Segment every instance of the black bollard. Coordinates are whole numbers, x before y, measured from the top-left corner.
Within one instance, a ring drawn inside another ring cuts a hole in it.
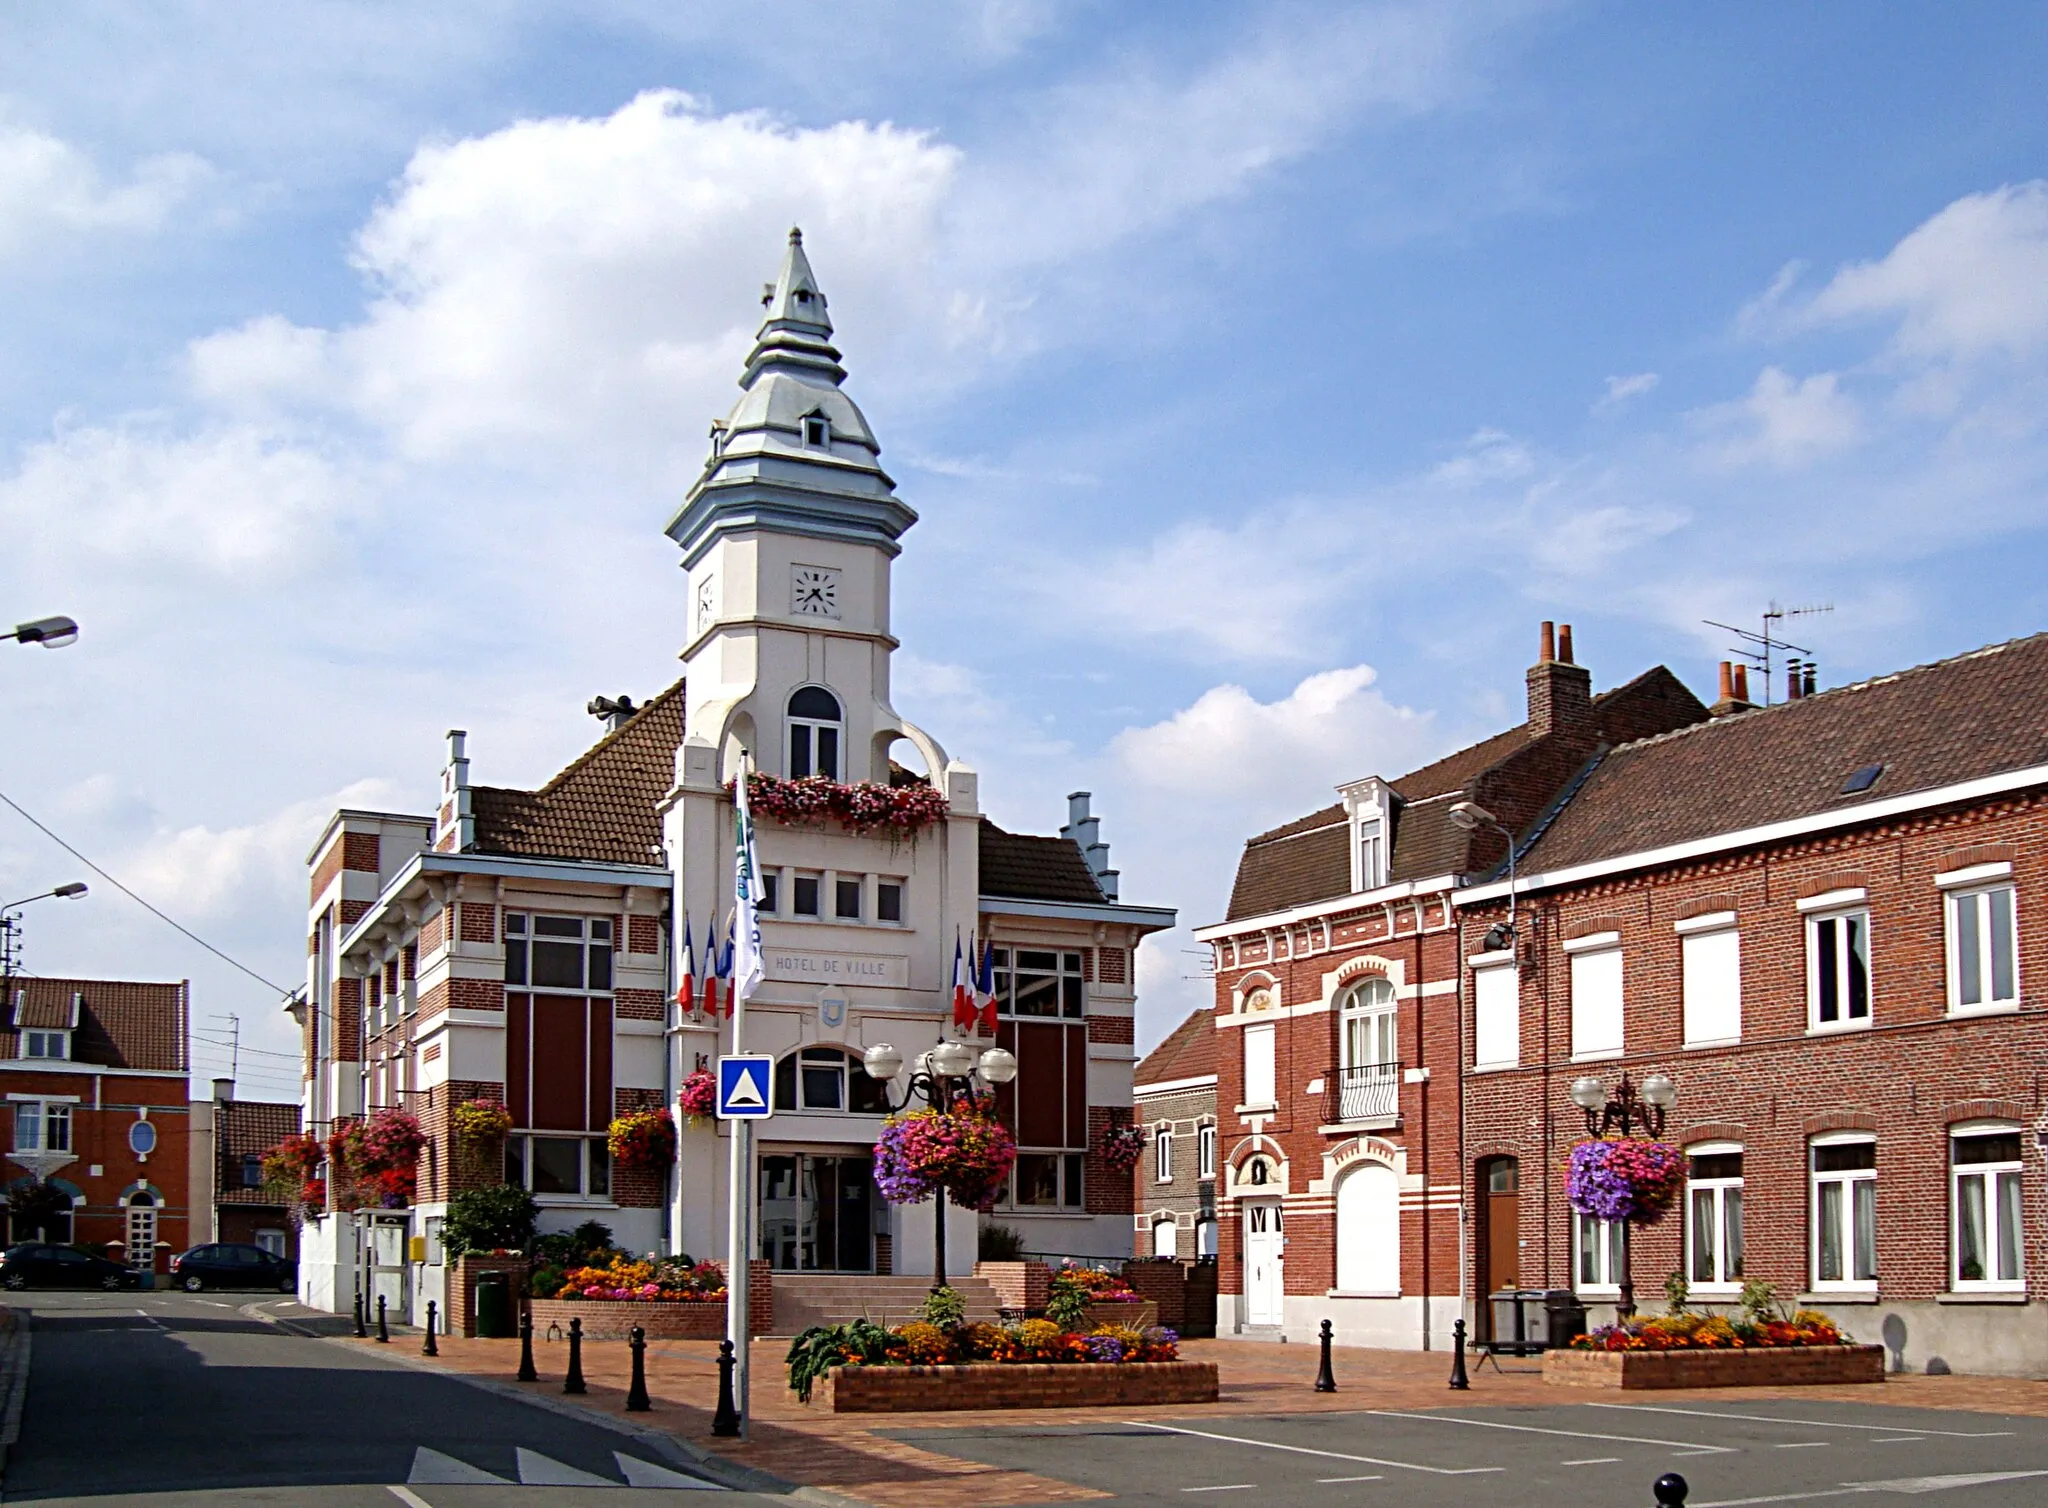
[[[1688,1483],[1683,1476],[1675,1472],[1669,1472],[1659,1477],[1653,1485],[1653,1493],[1660,1508],[1683,1508],[1689,1491]]]
[[[1467,1390],[1471,1386],[1467,1373],[1465,1355],[1466,1323],[1462,1317],[1454,1321],[1453,1329],[1454,1360],[1448,1386],[1454,1390]]]
[[[631,1379],[624,1407],[629,1412],[651,1411],[651,1402],[646,1385],[644,1355],[646,1342],[644,1328],[638,1324],[631,1328],[629,1339],[631,1358]]]
[[[1323,1319],[1320,1326],[1320,1369],[1314,1385],[1314,1390],[1323,1393],[1332,1393],[1337,1391],[1332,1362],[1333,1325],[1329,1319]]]
[[[367,1338],[367,1331],[365,1321],[365,1307],[362,1294],[358,1292],[354,1297],[353,1306],[353,1333],[356,1338]]]
[[[524,1382],[539,1381],[533,1354],[533,1323],[530,1310],[522,1313],[520,1326],[521,1356],[517,1380]]]
[[[712,1426],[712,1434],[717,1437],[737,1437],[740,1433],[740,1419],[735,1400],[734,1375],[737,1363],[734,1343],[730,1339],[720,1341],[718,1364],[720,1374],[718,1399]]]
[[[426,1305],[426,1324],[422,1350],[422,1354],[428,1356],[438,1356],[436,1333],[437,1329],[437,1302],[430,1298]]]
[[[580,1316],[571,1319],[568,1332],[568,1365],[563,1390],[564,1394],[583,1394],[587,1392],[581,1361],[582,1323]]]
[[[379,1294],[376,1302],[377,1316],[377,1333],[376,1338],[378,1342],[388,1344],[390,1340],[386,1318],[387,1300],[385,1295]]]

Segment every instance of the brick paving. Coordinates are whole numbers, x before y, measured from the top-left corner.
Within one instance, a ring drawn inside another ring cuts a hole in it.
[[[1080,1501],[1109,1495],[1043,1476],[969,1462],[886,1437],[890,1433],[950,1428],[1117,1423],[1131,1416],[1133,1406],[875,1415],[833,1415],[799,1404],[782,1384],[785,1341],[767,1339],[754,1346],[752,1438],[742,1443],[710,1435],[717,1393],[716,1345],[705,1341],[649,1342],[646,1373],[654,1410],[631,1418],[731,1462],[884,1508],[1002,1508],[1023,1503]],[[1340,1392],[1319,1395],[1312,1390],[1318,1359],[1315,1347],[1229,1340],[1183,1342],[1184,1357],[1218,1362],[1222,1394],[1216,1403],[1156,1406],[1142,1410],[1147,1419],[1216,1418],[1292,1413],[1547,1405],[1618,1400],[1616,1391],[1545,1384],[1531,1362],[1471,1368],[1472,1389],[1461,1394],[1449,1391],[1446,1354],[1335,1348],[1332,1361]],[[1643,1401],[1802,1399],[1960,1410],[2048,1418],[2048,1380],[1898,1374],[1880,1385],[1674,1390],[1628,1396]],[[622,1416],[631,1360],[621,1342],[588,1342],[582,1351],[589,1394],[569,1401],[598,1413]],[[441,1366],[510,1383],[517,1370],[518,1342],[441,1337]],[[535,1340],[536,1362],[544,1381],[524,1386],[559,1399],[567,1348]]]

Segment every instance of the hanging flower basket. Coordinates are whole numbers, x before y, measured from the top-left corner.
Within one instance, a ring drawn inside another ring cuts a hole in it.
[[[283,1191],[299,1189],[308,1184],[317,1185],[317,1175],[325,1153],[320,1140],[308,1133],[300,1133],[287,1138],[262,1154],[261,1167],[265,1188]]]
[[[388,1108],[375,1111],[358,1129],[355,1166],[370,1174],[392,1171],[412,1172],[427,1140],[416,1116],[403,1110]]]
[[[752,816],[788,825],[822,826],[830,820],[856,836],[881,832],[893,838],[914,840],[925,829],[945,820],[950,808],[944,795],[926,783],[895,787],[874,782],[841,783],[818,775],[790,780],[759,772],[749,775],[748,800]]]
[[[1114,1170],[1121,1173],[1129,1173],[1136,1167],[1142,1156],[1146,1138],[1142,1129],[1132,1124],[1120,1123],[1109,1126],[1103,1133],[1100,1150],[1103,1160]]]
[[[451,1124],[457,1138],[466,1148],[485,1149],[502,1140],[512,1129],[513,1119],[508,1107],[498,1101],[480,1098],[461,1102],[451,1111]]]
[[[888,1116],[875,1145],[874,1180],[884,1199],[893,1204],[920,1203],[944,1189],[955,1204],[971,1209],[989,1206],[1005,1182],[1017,1155],[1014,1138],[995,1116],[992,1096],[962,1101],[949,1113],[929,1108]]]
[[[698,1069],[685,1078],[679,1091],[678,1104],[681,1111],[694,1123],[701,1123],[713,1117],[716,1111],[717,1087],[714,1075],[708,1069]]]
[[[628,1169],[647,1169],[664,1168],[673,1162],[676,1154],[677,1132],[673,1116],[664,1108],[632,1112],[614,1119],[609,1128],[608,1145],[613,1164]]]
[[[1597,1218],[1645,1226],[1656,1223],[1672,1208],[1684,1179],[1685,1161],[1679,1150],[1663,1143],[1626,1138],[1610,1138],[1582,1141],[1572,1148],[1567,1168],[1567,1199],[1574,1210]]]

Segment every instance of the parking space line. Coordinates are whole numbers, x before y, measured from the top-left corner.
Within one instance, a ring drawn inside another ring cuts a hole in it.
[[[1775,1448],[1784,1449],[1813,1448],[1824,1448],[1829,1442],[1775,1442]]]
[[[1563,1461],[1559,1464],[1565,1466],[1581,1466],[1601,1464],[1617,1464],[1621,1458],[1606,1457],[1608,1458],[1583,1458]]]
[[[1252,1490],[1257,1484],[1217,1484],[1210,1485],[1187,1487],[1179,1489],[1182,1493],[1196,1493],[1241,1490]]]
[[[1497,1421],[1479,1420],[1444,1414],[1413,1413],[1381,1410],[1366,1411],[1374,1416],[1399,1418],[1573,1438],[1674,1447],[1694,1453],[1736,1453],[1738,1448],[1693,1442],[1644,1437],[1625,1436],[1505,1423]]]
[[[1498,1466],[1448,1468],[1297,1446],[1268,1440],[1250,1439],[1220,1433],[1166,1425],[1147,1421],[1124,1421],[1128,1426],[1208,1439],[1221,1442],[1313,1456],[1386,1466],[1438,1475],[1464,1475],[1498,1473],[1506,1469]]]
[[[1351,1476],[1316,1480],[1318,1485],[1331,1485],[1384,1480],[1384,1476],[1377,1474],[1369,1475]]]
[[[1903,1435],[1899,1436],[1876,1437],[1867,1443],[1917,1443],[1925,1437],[1917,1435]]]
[[[387,1483],[387,1490],[411,1508],[433,1508],[428,1502],[405,1486]]]
[[[1896,1423],[1880,1425],[1805,1419],[1680,1408],[1672,1406],[1626,1405],[1604,1403],[1587,1403],[1585,1407],[1727,1420],[1770,1423],[1801,1428],[1831,1428],[1877,1432],[1900,1429]],[[1921,1436],[1932,1435],[1957,1438],[1983,1438],[2009,1436],[2015,1431],[1953,1431],[1928,1428],[1917,1432]]]

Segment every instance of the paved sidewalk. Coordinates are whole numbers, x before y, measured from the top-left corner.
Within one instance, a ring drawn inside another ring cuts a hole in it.
[[[631,1418],[703,1450],[791,1482],[887,1508],[1000,1508],[1023,1503],[1082,1501],[1106,1494],[1048,1477],[946,1456],[887,1436],[902,1432],[990,1425],[1067,1426],[1120,1422],[1132,1417],[1133,1408],[1009,1410],[989,1413],[831,1415],[799,1404],[783,1385],[784,1340],[755,1343],[752,1433],[746,1442],[714,1439],[709,1430],[717,1393],[716,1345],[709,1342],[649,1342],[646,1374],[654,1411]],[[1148,1420],[1489,1406],[1539,1406],[1619,1400],[1614,1391],[1546,1385],[1530,1363],[1471,1369],[1471,1390],[1449,1391],[1447,1354],[1337,1348],[1332,1356],[1339,1392],[1319,1395],[1312,1389],[1318,1358],[1314,1346],[1218,1340],[1183,1342],[1184,1357],[1218,1362],[1222,1394],[1215,1404],[1173,1405],[1138,1410]],[[2048,1418],[2048,1382],[1997,1378],[1896,1376],[1877,1386],[1684,1390],[1626,1396],[1655,1402],[1790,1398],[1965,1410]],[[602,1413],[622,1416],[631,1358],[624,1342],[590,1341],[582,1348],[589,1394],[565,1401]],[[440,1366],[510,1383],[518,1367],[518,1342],[440,1338]],[[535,1340],[541,1382],[522,1386],[559,1399],[567,1346]],[[417,1356],[418,1337],[407,1337],[407,1350]]]

